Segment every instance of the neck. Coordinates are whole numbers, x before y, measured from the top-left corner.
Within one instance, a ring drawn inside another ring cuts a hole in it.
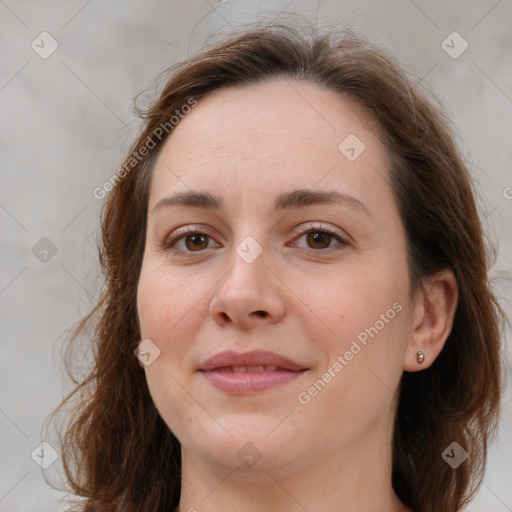
[[[220,467],[214,462],[201,460],[184,449],[182,453],[182,485],[180,506],[174,512],[224,512],[228,510],[243,510],[247,512],[280,512],[284,510],[291,512],[347,512],[355,510],[362,512],[405,512],[409,510],[398,500],[391,486],[391,447],[389,432],[383,434],[381,429],[376,434],[339,449],[331,449],[308,460],[299,462],[293,467],[287,463],[285,468],[275,461],[263,463],[263,459],[250,469]]]

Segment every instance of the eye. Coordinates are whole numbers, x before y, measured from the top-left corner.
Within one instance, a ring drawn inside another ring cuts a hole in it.
[[[165,250],[170,250],[173,252],[187,253],[196,252],[200,252],[205,249],[209,248],[209,242],[213,239],[207,234],[190,228],[186,228],[182,230],[179,230],[172,236],[167,239],[162,245]]]
[[[317,253],[336,247],[337,249],[341,249],[348,244],[341,236],[332,231],[325,228],[321,228],[317,227],[317,228],[310,229],[302,233],[296,240],[300,240],[304,237],[307,245],[306,250]]]

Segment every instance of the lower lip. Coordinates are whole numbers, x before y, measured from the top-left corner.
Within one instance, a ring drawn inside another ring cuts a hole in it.
[[[211,371],[201,372],[213,387],[228,393],[241,394],[262,391],[278,387],[294,380],[301,376],[305,372],[301,371],[280,371],[266,372],[244,373],[232,373]]]

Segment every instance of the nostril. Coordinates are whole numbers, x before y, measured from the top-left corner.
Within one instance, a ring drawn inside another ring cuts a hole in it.
[[[257,314],[261,317],[265,317],[267,316],[267,312],[263,311],[256,311],[256,315]]]

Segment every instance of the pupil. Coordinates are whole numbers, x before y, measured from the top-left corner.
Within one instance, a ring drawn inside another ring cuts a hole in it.
[[[313,232],[308,235],[308,242],[312,243],[313,244],[320,244],[323,246],[320,248],[324,248],[329,245],[329,241],[330,235],[329,235],[325,233],[317,232]]]
[[[205,236],[200,234],[195,234],[197,235],[193,235],[189,236],[188,241],[192,240],[191,244],[187,244],[190,246],[188,248],[193,250],[194,249],[200,248],[202,247],[198,247],[205,242]]]

